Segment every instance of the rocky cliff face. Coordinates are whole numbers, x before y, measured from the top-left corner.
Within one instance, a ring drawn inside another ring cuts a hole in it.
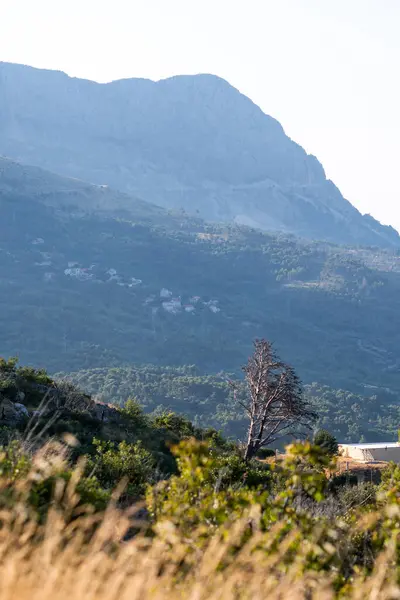
[[[70,78],[64,74],[0,62],[0,154],[98,184],[106,184],[167,208],[181,209],[209,220],[231,221],[269,230],[277,230],[309,237],[350,244],[400,245],[400,238],[394,230],[383,226],[372,218],[362,216],[326,177],[322,165],[287,136],[280,124],[222,79],[211,75],[181,76],[157,82],[142,79],[122,80],[103,85],[88,81]]]

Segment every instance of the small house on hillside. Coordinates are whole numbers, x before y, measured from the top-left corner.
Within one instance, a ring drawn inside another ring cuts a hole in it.
[[[339,444],[339,451],[342,457],[351,459],[352,460],[365,463],[378,462],[392,462],[400,463],[400,443],[394,442],[386,442],[382,443],[372,443],[350,444]]]

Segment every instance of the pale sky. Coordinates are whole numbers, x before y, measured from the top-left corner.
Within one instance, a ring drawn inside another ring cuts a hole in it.
[[[0,60],[65,71],[69,75],[103,82],[127,77],[147,77],[155,80],[178,74],[213,73],[226,79],[282,124],[287,134],[320,160],[329,176],[348,199],[360,209],[400,229],[400,194],[398,180],[400,153],[400,0],[15,0],[0,0]]]

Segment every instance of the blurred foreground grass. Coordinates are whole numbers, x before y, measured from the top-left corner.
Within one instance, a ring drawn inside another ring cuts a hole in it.
[[[226,524],[200,544],[204,531],[195,529],[189,534],[181,532],[172,521],[163,518],[150,530],[148,521],[142,518],[143,505],[121,510],[118,500],[122,487],[115,492],[107,509],[101,513],[83,505],[77,491],[83,467],[79,464],[69,479],[56,478],[52,500],[45,517],[32,510],[28,499],[38,481],[47,480],[62,470],[65,453],[62,446],[50,442],[34,456],[29,472],[22,477],[9,476],[11,471],[0,473],[0,600],[83,600],[211,599],[326,600],[337,598],[381,600],[400,598],[400,589],[396,583],[398,575],[398,528],[394,528],[368,574],[354,575],[348,584],[337,587],[334,570],[307,570],[304,566],[312,553],[316,554],[321,543],[317,533],[299,539],[299,530],[292,529],[288,535],[280,536],[285,524],[279,521],[265,532],[260,526],[260,507],[254,505],[245,510],[241,517]],[[334,542],[325,543],[324,551],[332,554],[338,551]],[[369,514],[367,518],[371,529],[379,515]],[[288,553],[294,546],[297,552],[288,560]]]

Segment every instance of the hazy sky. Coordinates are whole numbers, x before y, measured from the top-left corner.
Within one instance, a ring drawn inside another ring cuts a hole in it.
[[[339,187],[345,196],[359,208],[400,229],[399,173],[400,149],[400,0],[67,0],[0,0],[0,60],[65,71],[70,75],[104,82],[120,78],[143,77],[158,79],[181,73],[214,73],[227,80],[282,123],[287,134],[320,159],[328,175]]]

